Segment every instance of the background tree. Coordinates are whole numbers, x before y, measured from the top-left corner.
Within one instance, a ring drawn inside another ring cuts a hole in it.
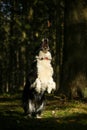
[[[74,0],[75,1],[71,0],[70,1],[66,0],[65,3],[65,29],[64,33],[65,41],[64,47],[63,60],[63,69],[61,75],[61,84],[60,91],[61,91],[67,95],[68,97],[73,98],[80,98],[87,97],[87,44],[86,46],[87,38],[87,1],[79,0],[80,1]]]
[[[58,15],[57,14],[56,9],[60,8],[60,4],[60,0],[56,1],[57,0],[43,0],[45,1],[39,0],[27,0],[29,1],[21,0],[12,0],[14,1],[8,0],[0,0],[0,26],[1,24],[0,31],[0,36],[1,34],[0,41],[0,69],[1,67],[0,74],[1,78],[0,85],[0,92],[7,92],[16,91],[22,87],[23,88],[25,81],[26,77],[31,69],[32,63],[34,60],[35,55],[38,53],[38,47],[40,47],[41,41],[43,37],[48,37],[52,55],[53,57],[53,62],[52,62],[56,72],[54,76],[57,83],[57,80],[59,84],[59,80],[57,74],[60,74],[56,70],[56,64],[58,69],[59,64],[57,61],[56,55],[59,48],[59,46],[58,45],[60,40],[57,42],[57,35],[58,31],[56,31],[56,27],[60,28],[61,24],[57,25],[57,23],[61,17],[59,16],[61,13],[60,14],[58,10]],[[59,60],[59,56],[57,54],[58,58]],[[59,17],[58,21],[57,20],[58,17]],[[60,32],[60,30],[59,28],[59,32]]]

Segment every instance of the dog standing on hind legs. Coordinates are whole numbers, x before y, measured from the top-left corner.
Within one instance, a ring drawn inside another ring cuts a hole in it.
[[[54,90],[56,89],[56,85],[53,79],[53,69],[51,64],[51,60],[52,60],[51,54],[49,50],[48,39],[46,39],[46,38],[42,40],[42,44],[41,49],[38,55],[37,57],[36,55],[36,66],[35,64],[36,71],[34,68],[34,72],[31,72],[28,77],[23,91],[23,107],[25,114],[29,116],[30,117],[40,117],[41,114],[44,108],[45,102],[45,94],[46,92],[51,93],[53,89]]]

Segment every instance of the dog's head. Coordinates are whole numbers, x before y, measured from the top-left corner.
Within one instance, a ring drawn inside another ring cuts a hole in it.
[[[49,40],[47,38],[43,38],[42,41],[42,46],[41,47],[42,51],[46,53],[49,49],[49,43],[48,45]]]

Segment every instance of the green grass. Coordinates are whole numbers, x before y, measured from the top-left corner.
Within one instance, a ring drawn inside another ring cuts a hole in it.
[[[68,102],[70,101],[65,100],[61,100],[59,97],[51,95],[47,97],[45,110],[43,111],[42,118],[40,119],[31,119],[24,116],[23,113],[22,105],[21,100],[21,95],[19,94],[14,95],[10,95],[6,94],[7,95],[0,95],[0,130],[50,130],[86,130],[87,128],[87,106],[86,102],[76,101]]]

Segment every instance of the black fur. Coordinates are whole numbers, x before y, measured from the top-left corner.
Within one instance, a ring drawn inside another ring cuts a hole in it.
[[[45,91],[41,91],[39,94],[35,89],[36,88],[31,88],[31,82],[32,82],[34,81],[30,81],[29,78],[28,76],[28,78],[25,85],[23,92],[22,100],[23,102],[23,107],[25,115],[28,115],[32,117],[36,117],[37,115],[41,115],[42,112],[45,104]],[[29,107],[29,105],[32,105],[32,111]]]

